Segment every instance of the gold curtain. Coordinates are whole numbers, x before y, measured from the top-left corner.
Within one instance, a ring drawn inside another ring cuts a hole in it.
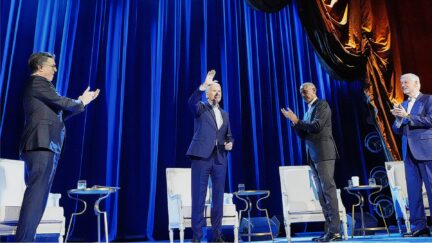
[[[391,128],[394,118],[389,111],[393,104],[403,100],[403,95],[401,91],[399,82],[400,70],[400,65],[393,65],[393,55],[399,53],[392,53],[391,36],[386,1],[382,0],[314,0],[308,1],[298,0],[299,13],[311,41],[328,71],[335,77],[342,80],[364,80],[364,91],[367,96],[371,111],[375,118],[378,130],[387,149],[386,154],[388,160],[393,159],[397,160],[401,158],[396,139]]]

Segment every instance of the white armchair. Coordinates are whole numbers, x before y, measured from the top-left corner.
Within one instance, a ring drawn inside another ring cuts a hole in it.
[[[279,169],[282,197],[284,222],[286,233],[287,242],[291,242],[291,223],[312,222],[321,222],[325,220],[318,197],[315,183],[312,176],[312,172],[310,166],[280,166]],[[348,240],[347,222],[346,211],[340,196],[340,191],[338,188],[337,193],[340,216],[342,223],[344,239]]]
[[[192,226],[191,225],[191,168],[166,168],[167,190],[168,209],[169,221],[169,232],[170,242],[172,243],[174,236],[173,229],[179,229],[180,233],[180,242],[183,243],[184,239],[184,229]],[[235,205],[232,200],[233,194],[229,193],[224,193],[224,200],[222,225],[232,225],[234,228],[234,241],[238,243],[238,226],[239,228],[238,215]],[[209,194],[211,193],[211,189],[208,189],[205,210],[204,214],[206,219],[207,226],[211,226],[210,215],[211,207]]]
[[[408,234],[411,230],[409,219],[408,197],[407,188],[405,174],[404,161],[388,161],[390,162],[385,162],[385,166],[388,178],[389,185],[395,209],[395,213],[398,223],[399,231],[402,232],[401,226],[402,222],[401,221],[405,222],[406,227]],[[428,199],[424,185],[423,186],[423,200],[425,208],[425,212],[427,216],[430,216],[429,204]]]
[[[0,235],[11,235],[15,234],[16,226],[18,222],[19,214],[24,194],[26,187],[24,179],[24,162],[18,160],[0,159]],[[59,234],[58,242],[63,242],[63,238],[65,229],[65,220],[63,208],[59,206],[59,201],[62,194],[52,194],[50,193],[46,208],[41,221],[37,229],[37,234]]]

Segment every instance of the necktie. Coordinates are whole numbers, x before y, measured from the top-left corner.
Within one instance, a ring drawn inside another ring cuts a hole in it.
[[[408,103],[407,112],[409,115],[411,111],[414,104],[416,100],[416,98],[410,98],[412,97],[408,98],[409,102]]]

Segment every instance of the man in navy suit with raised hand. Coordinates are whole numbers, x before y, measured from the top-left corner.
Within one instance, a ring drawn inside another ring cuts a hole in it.
[[[78,99],[71,99],[58,94],[52,82],[57,71],[54,54],[43,52],[33,53],[27,61],[32,73],[25,85],[23,102],[25,117],[25,124],[20,143],[20,156],[25,162],[28,178],[26,182],[27,186],[20,211],[19,219],[15,237],[15,242],[30,242],[34,241],[37,228],[44,212],[51,187],[62,148],[65,135],[65,127],[64,120],[80,112],[84,111],[84,107],[98,97],[99,93],[99,89],[91,92],[88,87]]]
[[[219,105],[222,97],[221,86],[213,79],[215,75],[215,69],[208,72],[205,80],[191,96],[188,102],[191,109],[194,115],[194,134],[191,143],[187,152],[187,156],[191,159],[192,181],[191,189],[192,191],[192,218],[193,242],[200,242],[202,237],[202,227],[205,225],[204,212],[208,181],[210,176],[212,183],[212,198],[211,219],[213,238],[212,242],[224,242],[221,232],[221,225],[223,214],[223,205],[225,181],[227,168],[227,157],[228,151],[232,150],[233,142],[228,114]],[[207,100],[203,103],[200,99],[205,91]]]
[[[411,228],[412,232],[404,234],[404,237],[431,237],[430,229],[427,227],[427,223],[423,201],[422,190],[423,182],[425,186],[430,206],[432,203],[432,96],[427,94],[422,94],[420,91],[421,86],[419,77],[413,73],[402,74],[400,80],[402,89],[404,94],[409,97],[401,104],[395,105],[391,112],[396,118],[393,127],[393,131],[397,134],[402,136],[402,148],[407,186]]]

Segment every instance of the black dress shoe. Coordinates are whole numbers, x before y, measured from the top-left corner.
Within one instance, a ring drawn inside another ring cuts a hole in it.
[[[317,242],[325,242],[338,241],[342,241],[342,237],[341,234],[337,233],[331,233],[330,232],[326,233],[322,238],[317,239]]]
[[[324,232],[321,236],[312,238],[312,241],[317,241],[322,238],[327,234],[325,233]]]
[[[431,235],[430,231],[427,227],[419,230],[416,230],[410,233],[407,233],[403,234],[403,237],[430,237]]]

